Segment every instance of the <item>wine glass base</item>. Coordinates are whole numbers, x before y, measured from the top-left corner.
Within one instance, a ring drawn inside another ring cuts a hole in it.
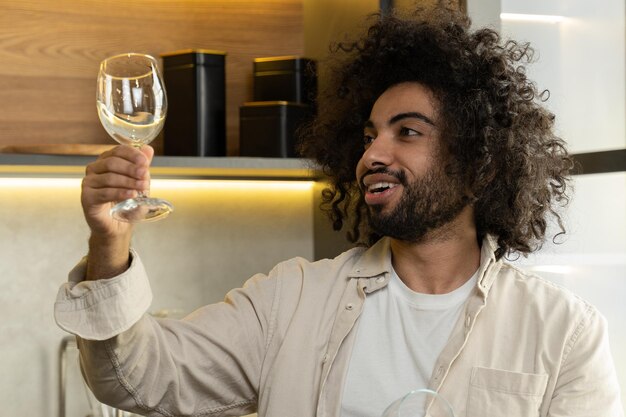
[[[410,392],[392,403],[383,413],[382,417],[455,417],[454,412],[452,407],[448,401],[438,393],[429,389],[418,389]]]
[[[156,198],[138,197],[139,198],[128,199],[116,204],[111,210],[111,215],[115,220],[123,222],[132,223],[150,222],[160,220],[168,216],[174,209],[170,203],[164,200]]]

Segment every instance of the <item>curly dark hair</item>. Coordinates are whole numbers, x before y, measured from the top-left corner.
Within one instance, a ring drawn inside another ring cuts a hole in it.
[[[529,45],[510,40],[502,42],[498,33],[488,28],[471,31],[469,19],[458,11],[440,7],[429,10],[419,10],[406,17],[395,13],[371,17],[376,20],[361,39],[336,44],[332,49],[336,58],[329,72],[332,77],[319,98],[317,118],[300,130],[300,154],[317,162],[329,179],[331,186],[323,191],[322,200],[336,230],[341,230],[346,222],[349,226],[348,239],[354,243],[370,245],[381,238],[370,228],[368,210],[355,177],[356,166],[363,153],[363,127],[377,98],[390,87],[403,82],[417,82],[429,88],[438,102],[442,146],[446,149],[445,173],[463,178],[474,206],[476,227],[479,237],[489,234],[496,235],[499,247],[497,257],[513,253],[527,254],[541,247],[544,240],[549,216],[554,216],[560,229],[557,235],[565,232],[558,208],[567,204],[569,177],[573,162],[563,141],[553,133],[554,117],[542,104],[548,97],[548,91],[539,92],[535,84],[526,77],[524,63],[532,62],[533,50]]]

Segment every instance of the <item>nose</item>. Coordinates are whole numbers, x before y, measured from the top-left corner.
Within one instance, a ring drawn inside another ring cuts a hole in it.
[[[367,169],[371,170],[385,166],[390,166],[393,161],[393,142],[390,137],[384,134],[379,134],[372,141],[363,154],[361,160]]]

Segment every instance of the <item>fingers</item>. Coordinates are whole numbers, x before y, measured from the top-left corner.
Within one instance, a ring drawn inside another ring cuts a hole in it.
[[[92,174],[101,174],[109,172],[114,172],[119,174],[137,178],[141,178],[147,170],[152,158],[153,150],[147,151],[151,156],[147,156],[143,151],[127,146],[118,146],[101,154],[97,160],[87,166],[86,171],[87,175]]]
[[[154,153],[152,148],[145,146],[140,150],[126,146],[119,146],[104,153],[95,161],[89,164],[86,169],[86,174],[83,180],[83,192],[91,204],[101,204],[112,201],[118,201],[133,197],[137,191],[148,190],[150,178],[149,171],[149,165]]]
[[[136,190],[141,191],[149,188],[149,171],[146,169],[137,169],[124,167],[116,171],[116,164],[112,163],[104,165],[113,165],[110,169],[101,173],[94,171],[87,174],[83,180],[83,185],[87,187],[98,189],[107,188],[118,188],[130,190]],[[126,174],[127,170],[135,174]],[[101,166],[96,169],[103,168]]]
[[[83,200],[88,206],[97,205],[101,205],[112,202],[117,202],[136,197],[138,193],[136,190],[117,188],[96,188],[90,187],[83,182]]]

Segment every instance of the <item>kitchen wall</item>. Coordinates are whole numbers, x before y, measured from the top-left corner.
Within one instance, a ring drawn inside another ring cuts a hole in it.
[[[176,315],[191,311],[204,304],[219,301],[229,289],[240,285],[255,272],[267,272],[279,261],[296,256],[313,259],[313,184],[309,182],[290,184],[274,183],[270,186],[251,183],[205,183],[200,191],[157,181],[151,194],[170,200],[175,206],[175,214],[160,222],[137,226],[134,244],[144,261],[153,285],[154,299],[150,311],[173,310]],[[58,349],[65,334],[54,323],[52,314],[53,304],[59,285],[65,281],[67,272],[85,253],[88,233],[82,217],[79,200],[79,179],[39,180],[35,183],[12,179],[0,179],[0,323],[0,400],[2,416],[18,415],[40,417],[56,416],[58,407]],[[77,376],[77,368],[73,365],[68,394],[68,417],[86,417],[88,410],[85,393]]]
[[[552,16],[560,16],[561,20],[552,22],[526,20],[511,16],[502,20],[503,35],[529,42],[537,49],[535,56],[536,62],[529,67],[528,75],[536,81],[541,89],[550,89],[550,97],[546,104],[556,115],[557,130],[568,143],[570,150],[575,153],[620,149],[626,148],[626,64],[625,3],[621,0],[602,0],[598,5],[582,0],[555,0],[548,2],[537,0],[502,0],[502,13]]]
[[[501,11],[508,14],[500,23],[503,34],[530,43],[536,50],[535,63],[528,68],[529,77],[537,82],[540,89],[548,89],[551,93],[547,105],[556,115],[556,131],[566,140],[571,152],[578,153],[626,149],[626,6],[623,0],[604,0],[593,3],[583,0],[501,0]],[[626,293],[626,171],[576,176],[572,182],[573,196],[570,206],[563,211],[568,234],[557,239],[558,244],[548,242],[542,250],[526,259],[519,259],[520,264],[567,288],[595,305],[608,320],[610,343],[622,389],[622,399],[626,401],[626,306],[623,301]],[[533,19],[533,16],[559,16],[557,21]],[[557,229],[552,225],[553,234]]]
[[[0,0],[0,146],[67,143],[112,144],[100,125],[95,109],[95,79],[100,60],[114,54],[131,51],[155,54],[189,48],[226,50],[228,154],[238,155],[238,108],[252,97],[252,61],[255,57],[304,54],[302,0],[236,0],[142,1],[102,0],[16,1]],[[153,192],[171,200],[177,209],[174,215],[162,222],[138,227],[134,243],[148,267],[155,296],[151,311],[169,309],[178,314],[221,299],[227,291],[257,272],[266,272],[279,261],[295,256],[313,259],[313,184],[259,190],[254,184],[231,183],[227,186],[206,186],[201,191],[153,186]],[[3,375],[0,379],[0,415],[23,415],[43,417],[58,415],[58,350],[64,334],[53,322],[52,305],[59,285],[66,279],[66,273],[85,252],[88,233],[80,211],[78,179],[29,183],[0,178],[0,367]],[[86,416],[90,411],[75,365],[69,374],[67,417]]]

